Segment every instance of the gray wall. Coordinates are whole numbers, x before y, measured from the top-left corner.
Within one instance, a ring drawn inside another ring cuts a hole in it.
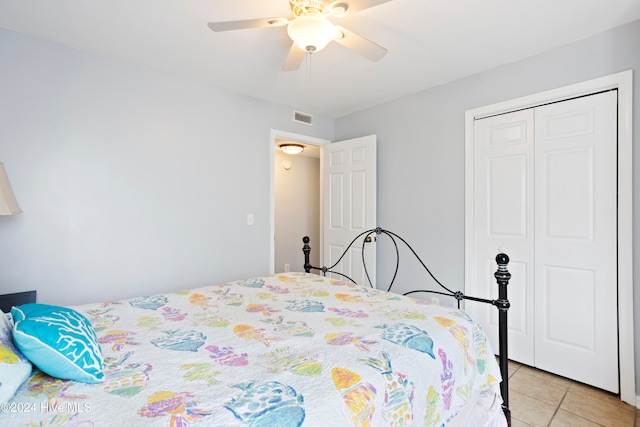
[[[0,217],[0,294],[37,288],[40,302],[55,304],[72,304],[124,298],[266,274],[270,271],[269,235],[271,128],[333,140],[334,120],[314,115],[314,128],[293,123],[291,109],[68,48],[0,28],[0,162],[4,163],[23,214],[11,217]],[[255,226],[246,226],[246,213],[255,214]]]
[[[516,98],[634,68],[634,147],[638,144],[640,125],[640,20],[608,32],[514,63],[488,71],[390,103],[336,119],[336,139],[344,139],[375,132],[378,138],[378,213],[379,225],[406,236],[428,265],[434,266],[434,275],[456,290],[462,289],[464,278],[464,117],[466,110]],[[635,346],[635,354],[640,356],[640,292],[637,285],[638,275],[634,278]],[[634,170],[634,228],[640,231],[640,186],[637,165]],[[380,260],[390,252],[382,241],[379,245],[378,277],[390,275],[390,267]],[[418,283],[424,275],[415,268],[404,269],[405,279],[398,283]],[[634,237],[634,271],[640,264],[637,230]],[[640,362],[636,356],[636,384],[640,387]],[[634,150],[634,164],[640,165],[640,150]]]

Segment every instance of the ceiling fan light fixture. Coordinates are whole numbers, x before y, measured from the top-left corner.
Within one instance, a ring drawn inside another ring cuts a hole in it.
[[[299,144],[283,144],[278,148],[284,153],[293,155],[301,153],[304,151],[304,146]]]
[[[336,35],[336,30],[333,24],[324,17],[316,14],[306,14],[298,17],[289,24],[287,30],[289,37],[293,40],[295,44],[303,50],[309,52],[317,52],[324,48]]]

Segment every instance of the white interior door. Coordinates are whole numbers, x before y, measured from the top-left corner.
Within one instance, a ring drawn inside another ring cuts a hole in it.
[[[496,263],[487,255],[505,251],[511,258],[509,267],[512,277],[509,287],[509,358],[613,392],[619,391],[618,362],[617,288],[617,92],[610,91],[598,94],[477,120],[474,125],[474,226],[473,273],[482,280],[477,287],[480,294],[497,298],[497,288],[492,278]],[[488,331],[493,348],[497,349],[497,314],[494,308],[475,304],[472,310]]]
[[[537,367],[613,392],[618,393],[617,268],[616,152],[617,92],[611,91],[535,108],[536,159],[535,214],[535,274],[536,278],[535,309],[536,326],[535,361]]]
[[[376,135],[362,137],[328,144],[321,148],[321,168],[324,198],[323,205],[323,265],[329,267],[337,261],[353,238],[362,232],[376,227]],[[335,269],[348,276],[358,283],[364,285],[368,284],[362,262],[362,245],[355,244],[349,251]],[[376,270],[375,239],[370,243],[366,243],[365,254],[368,275],[374,288]],[[361,243],[360,238],[357,243]]]
[[[476,254],[475,277],[482,278],[479,284],[478,295],[490,295],[492,299],[498,298],[498,289],[492,275],[496,271],[495,255],[502,251],[510,256],[509,270],[513,276],[508,289],[511,306],[509,313],[509,358],[530,365],[534,365],[534,312],[532,303],[534,298],[534,156],[534,140],[533,109],[511,113],[490,117],[475,122],[474,167],[475,205],[474,238],[476,245],[474,250]],[[498,310],[488,304],[473,304],[479,321],[486,327],[493,349],[498,351]]]

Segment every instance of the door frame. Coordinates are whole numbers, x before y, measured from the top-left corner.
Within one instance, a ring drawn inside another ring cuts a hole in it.
[[[270,261],[269,274],[275,274],[275,152],[277,143],[277,139],[284,139],[307,145],[323,146],[332,142],[329,140],[309,136],[276,129],[271,129],[270,133],[269,156],[269,172],[270,182],[269,186],[270,202],[269,212],[270,236],[270,242],[269,246],[270,256]],[[323,220],[323,211],[321,203],[320,212],[320,225],[322,228]],[[322,203],[323,197],[322,180],[320,180],[320,197]],[[302,261],[302,243],[300,244]],[[322,232],[319,237],[322,239]],[[319,246],[322,247],[322,240]]]
[[[618,231],[617,235],[618,259],[618,325],[619,343],[618,348],[620,391],[620,399],[637,407],[639,398],[636,397],[633,313],[633,229],[632,202],[633,198],[632,185],[632,132],[633,70],[627,70],[622,72],[539,93],[465,111],[465,293],[473,294],[476,288],[475,279],[472,274],[476,260],[472,250],[474,246],[473,234],[474,214],[473,207],[474,187],[473,176],[474,168],[473,161],[474,123],[475,119],[513,111],[614,89],[618,89],[618,168],[617,172],[618,186]]]

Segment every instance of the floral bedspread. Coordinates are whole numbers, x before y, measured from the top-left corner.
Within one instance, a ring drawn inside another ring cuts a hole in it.
[[[498,366],[481,327],[462,311],[310,274],[288,273],[182,291],[113,302],[73,307],[92,321],[105,358],[105,381],[100,384],[85,384],[55,379],[38,371],[19,389],[8,411],[0,412],[0,425],[95,426],[178,426],[199,425],[224,426],[446,426],[474,394],[501,380]]]

